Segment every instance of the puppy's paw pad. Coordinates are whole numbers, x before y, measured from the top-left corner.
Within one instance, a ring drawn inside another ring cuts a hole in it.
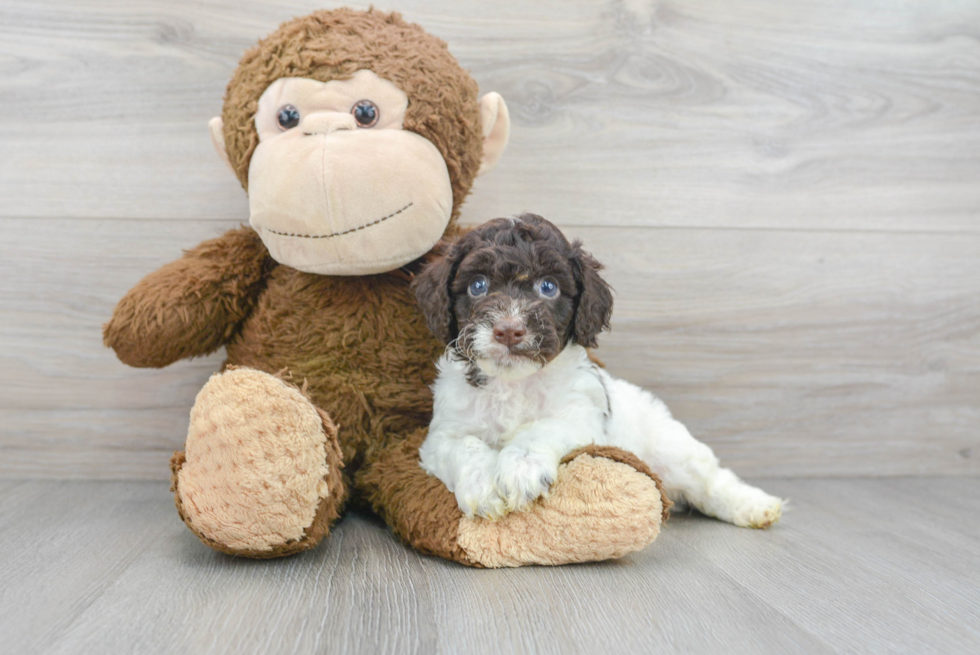
[[[754,497],[748,500],[736,510],[733,521],[734,524],[740,527],[746,527],[756,529],[768,529],[781,518],[784,508],[784,500],[763,494],[759,497]]]
[[[481,517],[493,520],[499,519],[506,514],[506,504],[488,479],[471,479],[468,483],[459,485],[455,493],[457,503],[461,511],[469,518]]]
[[[523,510],[540,497],[545,496],[556,479],[558,463],[546,455],[525,450],[516,450],[508,452],[505,447],[498,461],[494,483],[499,494],[509,510]]]

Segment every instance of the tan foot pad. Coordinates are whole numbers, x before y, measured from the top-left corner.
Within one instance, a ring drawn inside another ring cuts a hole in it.
[[[641,549],[653,541],[658,535],[670,503],[662,493],[657,479],[642,462],[633,456],[617,449],[593,447],[580,454],[573,453],[562,466],[548,497],[541,499],[525,512],[513,513],[498,521],[462,518],[458,531],[458,542],[469,558],[486,567],[513,567],[531,564],[552,565],[613,559]],[[622,453],[611,460],[607,451]]]
[[[330,497],[344,494],[339,469],[342,464],[336,444],[336,429],[299,390],[276,377],[256,370],[241,368],[214,375],[200,392],[193,407],[184,454],[177,453],[172,461],[177,507],[186,523],[208,545],[224,552],[255,557],[271,557],[309,548],[325,534],[339,499]]]

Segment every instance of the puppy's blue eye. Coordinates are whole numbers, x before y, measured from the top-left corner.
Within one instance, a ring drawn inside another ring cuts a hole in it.
[[[546,298],[553,298],[557,296],[559,291],[558,285],[552,280],[547,278],[537,283],[537,290],[540,295]]]
[[[481,296],[486,294],[488,290],[488,282],[486,278],[482,276],[478,276],[469,284],[468,291],[469,295],[475,297]]]

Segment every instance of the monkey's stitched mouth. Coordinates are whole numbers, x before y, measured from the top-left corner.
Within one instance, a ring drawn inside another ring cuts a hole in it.
[[[321,235],[308,235],[293,233],[288,233],[277,231],[267,227],[263,227],[264,230],[279,236],[315,239],[326,239],[345,235],[377,225],[409,209],[415,203],[409,202],[405,206],[390,214],[369,223],[342,231]]]

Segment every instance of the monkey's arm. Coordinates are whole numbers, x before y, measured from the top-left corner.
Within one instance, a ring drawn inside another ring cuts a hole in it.
[[[248,316],[265,284],[265,278],[275,265],[256,232],[249,227],[229,231],[186,252],[183,257],[149,274],[123,297],[103,331],[105,345],[112,348],[123,362],[134,367],[164,367],[180,359],[208,354],[229,341],[242,321]]]

